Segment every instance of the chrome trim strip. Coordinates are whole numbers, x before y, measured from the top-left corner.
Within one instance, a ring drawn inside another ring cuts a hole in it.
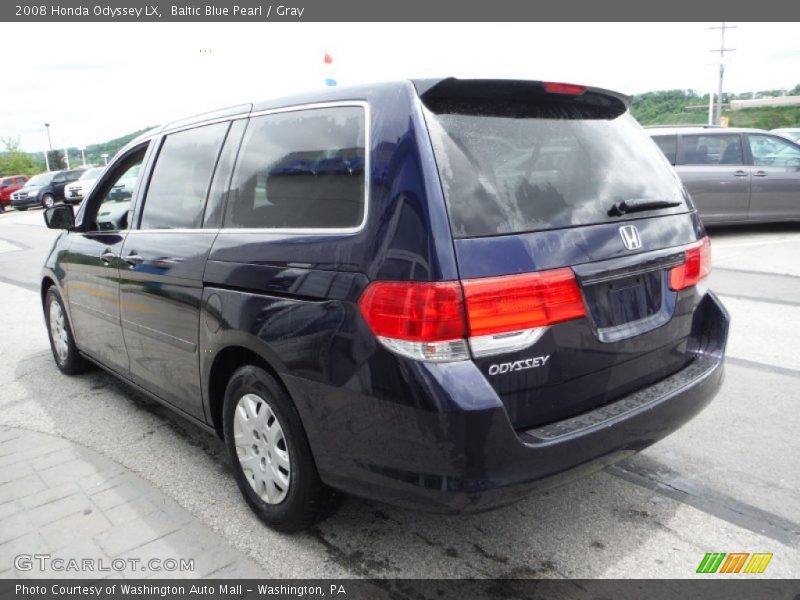
[[[500,354],[521,351],[534,345],[542,336],[548,328],[548,326],[534,328],[506,333],[478,336],[473,336],[468,339],[469,345],[474,357],[479,358]]]

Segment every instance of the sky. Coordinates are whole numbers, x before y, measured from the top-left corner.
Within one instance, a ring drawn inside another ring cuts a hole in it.
[[[222,107],[321,88],[327,72],[322,58],[327,51],[334,59],[330,72],[341,86],[404,78],[441,76],[538,79],[597,85],[630,94],[666,89],[694,89],[704,94],[717,86],[718,58],[708,50],[719,46],[719,32],[707,29],[718,23],[564,23],[479,23],[473,24],[383,23],[0,23],[0,61],[14,80],[0,85],[0,138],[19,137],[23,150],[38,151],[48,147],[44,123],[50,122],[53,148],[76,147],[105,141],[147,127]],[[732,23],[738,27],[728,32],[725,46],[736,49],[726,62],[725,91],[738,92],[794,87],[800,80],[800,41],[796,23]]]

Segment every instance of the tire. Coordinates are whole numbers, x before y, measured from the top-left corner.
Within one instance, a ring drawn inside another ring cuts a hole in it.
[[[340,497],[320,480],[302,423],[292,401],[279,383],[263,369],[253,366],[244,366],[235,371],[226,388],[223,410],[223,430],[236,481],[247,503],[259,518],[271,528],[284,532],[297,532],[308,528],[315,522],[331,513]]]
[[[16,210],[19,211],[27,211],[27,207],[17,207]]]
[[[51,194],[47,193],[49,194],[45,194],[42,198],[42,204],[43,208],[50,208],[55,205],[55,197]]]
[[[74,342],[74,337],[60,295],[55,287],[50,287],[45,297],[44,308],[45,317],[49,339],[55,362],[61,372],[67,375],[74,375],[82,373],[90,369],[92,365],[80,355]]]

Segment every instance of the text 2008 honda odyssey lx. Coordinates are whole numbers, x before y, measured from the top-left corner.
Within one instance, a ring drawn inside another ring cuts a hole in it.
[[[173,123],[132,142],[115,157],[73,219],[71,207],[57,206],[45,213],[50,227],[64,228],[45,264],[41,293],[55,361],[65,374],[78,373],[91,360],[225,439],[244,498],[265,522],[282,531],[304,528],[331,507],[336,490],[406,506],[445,511],[478,511],[513,502],[532,490],[603,466],[643,449],[681,426],[710,402],[721,382],[729,317],[703,283],[710,269],[709,241],[687,194],[659,150],[627,113],[628,98],[594,87],[525,81],[443,79],[381,84],[245,105]]]

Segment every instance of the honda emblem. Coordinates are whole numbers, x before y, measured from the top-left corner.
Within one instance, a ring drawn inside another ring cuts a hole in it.
[[[619,232],[626,250],[635,250],[641,248],[642,244],[640,235],[638,229],[633,225],[626,225],[619,228]]]

